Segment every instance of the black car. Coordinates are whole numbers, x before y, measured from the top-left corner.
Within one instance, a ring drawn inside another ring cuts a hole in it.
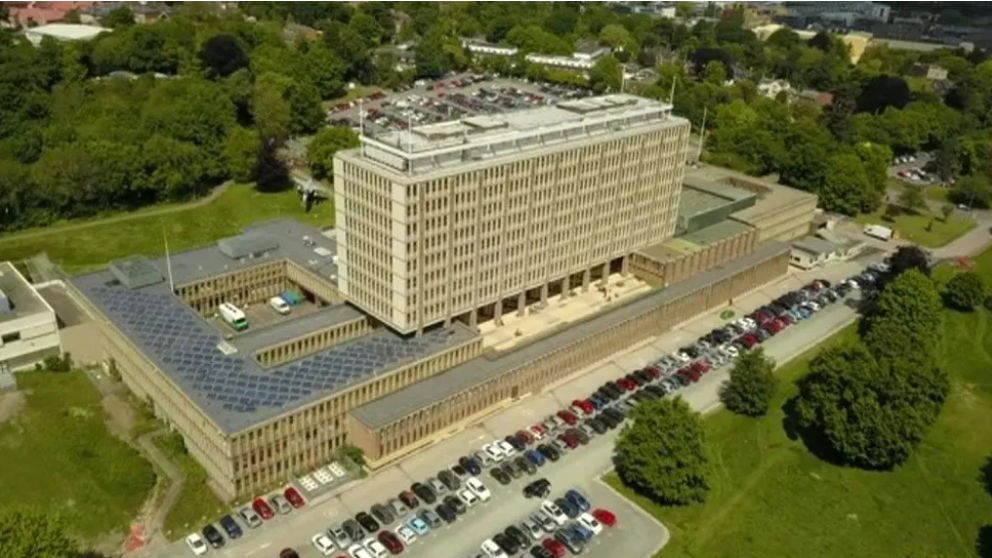
[[[438,473],[437,478],[450,490],[456,490],[461,487],[461,483],[457,476],[452,472],[448,470],[443,470]]]
[[[660,398],[666,395],[664,389],[657,385],[649,385],[644,389],[649,393],[653,394],[656,398]]]
[[[454,523],[457,519],[457,515],[453,508],[443,503],[435,507],[435,512],[447,523]]]
[[[500,466],[511,478],[515,479],[519,478],[523,472],[518,468],[513,460],[508,460]]]
[[[547,444],[540,444],[537,449],[544,457],[552,462],[557,462],[560,456],[559,452],[551,446]]]
[[[380,530],[380,526],[374,518],[366,512],[360,512],[355,517],[355,519],[368,533],[373,534]]]
[[[514,525],[510,525],[504,531],[504,533],[515,540],[521,548],[525,548],[530,542],[530,538],[521,529]]]
[[[503,533],[497,533],[491,539],[505,552],[509,555],[515,555],[519,550],[519,543],[511,537]]]
[[[240,538],[243,533],[241,528],[233,518],[231,515],[225,515],[218,521],[224,530],[229,538],[233,540]]]
[[[453,509],[458,515],[462,515],[467,511],[467,507],[465,503],[459,498],[453,495],[449,495],[444,498],[443,503]]]
[[[455,474],[459,479],[469,476],[469,472],[465,468],[459,464],[455,464],[450,468],[451,472]]]
[[[530,548],[530,553],[533,558],[554,558],[554,555],[547,549],[540,545],[536,545]]]
[[[553,501],[565,514],[569,519],[576,519],[581,512],[581,510],[566,498],[558,498]]]
[[[392,512],[387,507],[380,504],[376,504],[371,507],[371,513],[377,521],[383,525],[391,524],[394,519]]]
[[[360,541],[365,535],[360,525],[354,519],[350,519],[345,521],[342,525],[343,530],[348,534],[349,538],[355,541]]]
[[[530,475],[532,475],[536,472],[537,468],[530,460],[523,456],[518,456],[514,461],[515,466],[520,470],[525,472]]]
[[[479,463],[473,458],[465,456],[459,459],[458,463],[473,475],[477,475],[481,474],[481,467]]]
[[[615,407],[611,407],[604,410],[603,414],[610,417],[615,419],[618,421],[622,422],[625,417],[624,413]]]
[[[490,475],[498,482],[503,485],[509,484],[511,480],[509,476],[502,468],[498,467],[493,467],[490,471]]]
[[[436,496],[431,488],[421,483],[418,482],[411,485],[411,489],[415,494],[419,498],[429,505],[433,505],[437,500]]]
[[[602,434],[606,432],[608,428],[601,419],[594,417],[585,420],[585,424],[592,428],[594,432],[598,434]]]
[[[534,497],[543,498],[550,492],[550,481],[542,478],[534,481],[525,486],[523,493],[525,497],[529,498]]]
[[[505,437],[505,441],[511,445],[516,451],[521,452],[526,450],[526,442],[514,435],[510,435]]]
[[[217,549],[224,546],[224,539],[220,532],[212,525],[208,525],[203,528],[202,533],[204,537],[213,548]]]

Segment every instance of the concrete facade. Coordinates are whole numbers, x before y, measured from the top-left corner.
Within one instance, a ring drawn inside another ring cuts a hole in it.
[[[340,153],[335,157],[335,188],[340,290],[352,303],[404,334],[459,317],[474,325],[477,310],[490,304],[498,320],[502,301],[603,266],[641,247],[673,235],[690,123],[670,115],[670,106],[628,96],[609,96],[571,105],[522,111],[499,121],[489,117],[417,128],[396,148],[364,137],[364,148]]]
[[[616,319],[608,313],[596,318],[603,323],[591,324],[585,335],[572,335],[569,341],[534,359],[527,359],[482,381],[450,394],[441,393],[431,402],[398,418],[390,417],[380,421],[376,414],[359,408],[349,416],[348,435],[350,442],[363,450],[371,467],[381,467],[439,438],[448,436],[503,406],[554,384],[582,369],[650,336],[657,335],[703,312],[713,309],[786,273],[789,256],[788,246],[775,242],[723,269],[714,269],[668,289],[657,290],[639,301],[636,309],[621,307],[615,312],[624,314]],[[403,391],[369,405],[383,408],[404,397]],[[431,379],[431,383],[442,384],[444,374]]]
[[[658,246],[636,251],[630,256],[630,269],[633,274],[652,285],[669,285],[686,279],[754,251],[757,245],[757,229],[747,227],[720,238],[710,243],[685,252],[668,246],[668,241]]]
[[[10,262],[0,262],[0,334],[0,373],[28,368],[48,357],[61,355],[60,339],[56,315],[53,309]]]

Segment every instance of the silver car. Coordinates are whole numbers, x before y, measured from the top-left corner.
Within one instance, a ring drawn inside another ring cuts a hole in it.
[[[435,477],[428,478],[428,483],[437,495],[441,495],[446,494],[448,490],[447,486]]]
[[[328,535],[332,538],[339,548],[345,549],[353,543],[352,539],[340,524],[334,524],[328,531]]]
[[[403,517],[407,514],[409,510],[400,500],[396,499],[391,499],[388,503],[397,518]]]
[[[283,495],[277,495],[269,499],[271,507],[278,511],[278,513],[285,515],[291,512],[293,508],[289,503]]]
[[[238,513],[247,526],[254,529],[262,525],[263,522],[261,518],[255,511],[247,507],[241,509]]]

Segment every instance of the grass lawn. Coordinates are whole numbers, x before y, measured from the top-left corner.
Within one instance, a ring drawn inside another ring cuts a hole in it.
[[[942,222],[942,215],[934,215],[925,211],[915,214],[901,213],[895,216],[893,221],[889,221],[883,218],[884,208],[870,214],[863,214],[856,217],[856,222],[863,224],[880,224],[894,229],[900,238],[906,239],[927,247],[942,247],[966,233],[977,225],[970,217],[954,212],[947,223]],[[931,230],[926,230],[932,221]]]
[[[324,102],[325,109],[341,103],[363,98],[377,91],[382,91],[381,88],[373,86],[363,86],[359,85],[348,91],[345,95]]]
[[[0,508],[7,509],[19,506],[31,506],[59,513],[64,517],[73,535],[88,541],[112,531],[125,531],[156,482],[155,470],[138,452],[112,435],[107,429],[99,394],[82,372],[75,371],[68,373],[30,372],[17,374],[18,384],[27,397],[25,407],[11,420],[0,425]]]
[[[230,508],[217,498],[207,484],[207,473],[193,458],[186,453],[177,435],[166,435],[154,438],[154,443],[175,463],[185,472],[186,479],[177,502],[165,519],[164,526],[164,533],[169,540],[176,540],[194,531],[199,531],[206,523],[215,521]]]
[[[992,430],[985,427],[992,419],[992,315],[983,310],[970,315],[946,311],[944,342],[940,359],[952,378],[952,390],[939,421],[908,463],[891,472],[871,472],[831,465],[813,456],[799,440],[791,440],[784,431],[782,405],[797,392],[792,381],[806,373],[810,354],[783,367],[779,373],[785,380],[767,417],[749,420],[722,410],[704,420],[714,469],[707,503],[680,508],[661,508],[638,497],[632,497],[670,528],[673,538],[659,556],[700,558],[717,557],[761,558],[794,556],[836,558],[861,557],[904,557],[917,550],[942,551],[948,556],[975,556],[976,541],[982,526],[992,523],[992,500],[978,478],[992,451]],[[835,343],[855,336],[853,325],[826,343]],[[630,495],[614,474],[609,483]],[[992,265],[983,268],[992,273]]]
[[[931,200],[945,203],[949,203],[948,197],[950,192],[950,188],[937,185],[930,186],[927,186],[924,190],[924,198]]]
[[[168,236],[170,250],[176,251],[209,244],[219,238],[236,234],[245,226],[255,222],[282,217],[293,217],[305,223],[318,227],[333,225],[333,203],[326,201],[317,206],[308,214],[304,213],[295,190],[276,193],[260,193],[250,185],[232,185],[224,194],[209,204],[162,215],[150,215],[126,221],[102,224],[92,220],[93,226],[69,231],[63,230],[66,224],[45,229],[0,236],[0,261],[9,260],[18,261],[41,252],[47,252],[50,259],[68,273],[73,274],[97,268],[112,260],[137,253],[153,256],[164,253],[163,232]]]

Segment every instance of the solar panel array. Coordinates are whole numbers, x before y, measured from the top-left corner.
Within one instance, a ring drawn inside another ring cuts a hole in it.
[[[405,339],[387,331],[381,331],[358,340],[265,371],[247,354],[224,355],[216,346],[222,341],[220,334],[175,296],[160,290],[132,290],[100,286],[89,289],[89,293],[128,335],[158,362],[162,369],[185,389],[190,390],[208,407],[221,412],[212,414],[223,426],[240,427],[261,419],[256,413],[273,414],[289,404],[341,388],[351,383],[444,348],[449,345],[449,333],[435,330],[420,337]]]

